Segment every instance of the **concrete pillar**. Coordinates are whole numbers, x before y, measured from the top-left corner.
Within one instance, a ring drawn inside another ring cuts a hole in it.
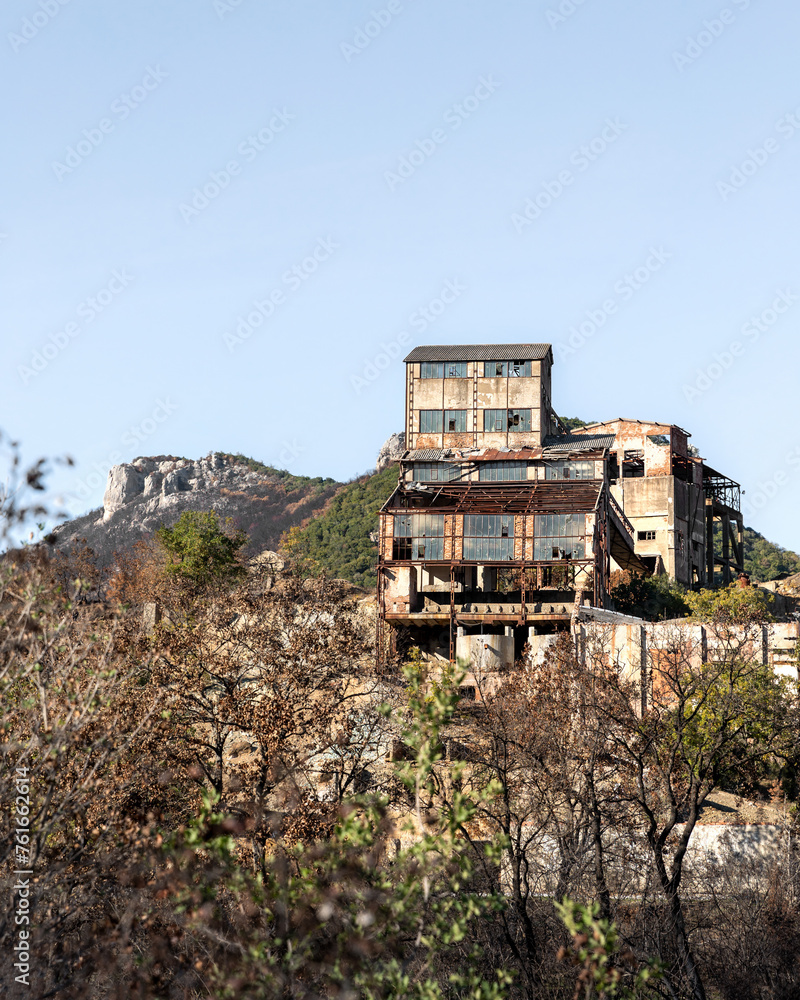
[[[477,581],[478,589],[484,592],[491,592],[496,590],[497,584],[497,571],[496,567],[491,567],[480,565],[477,568]]]
[[[486,672],[503,670],[512,668],[514,663],[514,637],[506,635],[459,635],[456,640],[456,658],[461,662],[466,661],[471,671]]]
[[[160,604],[157,602],[148,602],[144,604],[143,615],[143,624],[145,632],[149,634],[153,632],[157,624],[161,621],[162,611]]]

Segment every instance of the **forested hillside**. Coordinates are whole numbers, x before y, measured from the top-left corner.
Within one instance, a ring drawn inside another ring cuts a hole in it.
[[[306,526],[293,528],[284,536],[283,545],[300,563],[305,571],[313,575],[324,575],[346,580],[369,589],[376,585],[375,565],[377,556],[377,545],[369,536],[378,529],[378,511],[391,494],[397,482],[398,465],[391,465],[380,472],[362,477],[348,484],[337,493],[324,512],[310,521]]]

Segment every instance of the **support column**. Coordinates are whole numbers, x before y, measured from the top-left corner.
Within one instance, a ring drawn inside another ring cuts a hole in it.
[[[714,583],[714,571],[715,567],[714,556],[714,542],[713,531],[714,527],[713,504],[713,498],[707,497],[705,502],[706,506],[706,587],[713,587]]]
[[[723,532],[722,530],[723,550],[722,554],[723,562],[723,584],[728,585],[731,581],[730,558],[730,539],[731,529],[729,516],[725,514],[722,520]]]

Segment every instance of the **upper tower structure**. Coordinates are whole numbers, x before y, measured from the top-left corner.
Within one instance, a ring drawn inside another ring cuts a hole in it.
[[[557,425],[551,402],[551,376],[553,357],[551,344],[514,344],[423,346],[415,348],[406,358],[406,445],[410,450],[480,448],[508,448],[514,451],[524,448],[540,448],[545,438],[556,431]]]

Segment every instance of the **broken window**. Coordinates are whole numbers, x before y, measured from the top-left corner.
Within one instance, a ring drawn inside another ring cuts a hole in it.
[[[415,462],[413,465],[412,476],[414,481],[423,482],[448,482],[459,478],[461,469],[459,465],[441,462]]]
[[[394,514],[393,558],[404,560],[439,560],[443,559],[444,527],[444,515],[427,513]]]
[[[653,435],[648,435],[647,437],[649,441],[655,445],[660,446],[667,446],[670,444],[670,440],[668,436],[659,434],[655,434]]]
[[[646,530],[642,531],[638,531],[637,536],[639,541],[651,541],[656,540],[657,534],[655,530]]]
[[[456,361],[454,362],[421,362],[420,378],[425,379],[458,378],[467,378],[467,361]]]
[[[578,461],[559,460],[546,463],[545,479],[550,480],[589,480],[595,478],[595,467],[593,461]]]
[[[622,478],[641,478],[645,476],[644,465],[644,451],[637,449],[625,450],[622,466]]]
[[[523,481],[527,479],[527,463],[522,461],[492,461],[478,463],[479,480],[483,482],[516,481]]]
[[[534,560],[539,561],[552,561],[568,559],[584,559],[586,555],[585,528],[585,514],[536,514],[534,521]]]
[[[484,377],[531,377],[531,360],[521,361],[490,361],[484,362]]]
[[[419,433],[442,433],[442,419],[443,415],[441,410],[419,410],[420,418]]]
[[[444,410],[444,427],[446,432],[466,432],[467,428],[467,410]]]
[[[509,431],[520,432],[529,432],[531,429],[531,409],[509,409],[507,412],[507,425]]]
[[[463,558],[469,561],[495,561],[512,559],[514,555],[514,516],[509,514],[500,515],[472,514],[464,516]]]

